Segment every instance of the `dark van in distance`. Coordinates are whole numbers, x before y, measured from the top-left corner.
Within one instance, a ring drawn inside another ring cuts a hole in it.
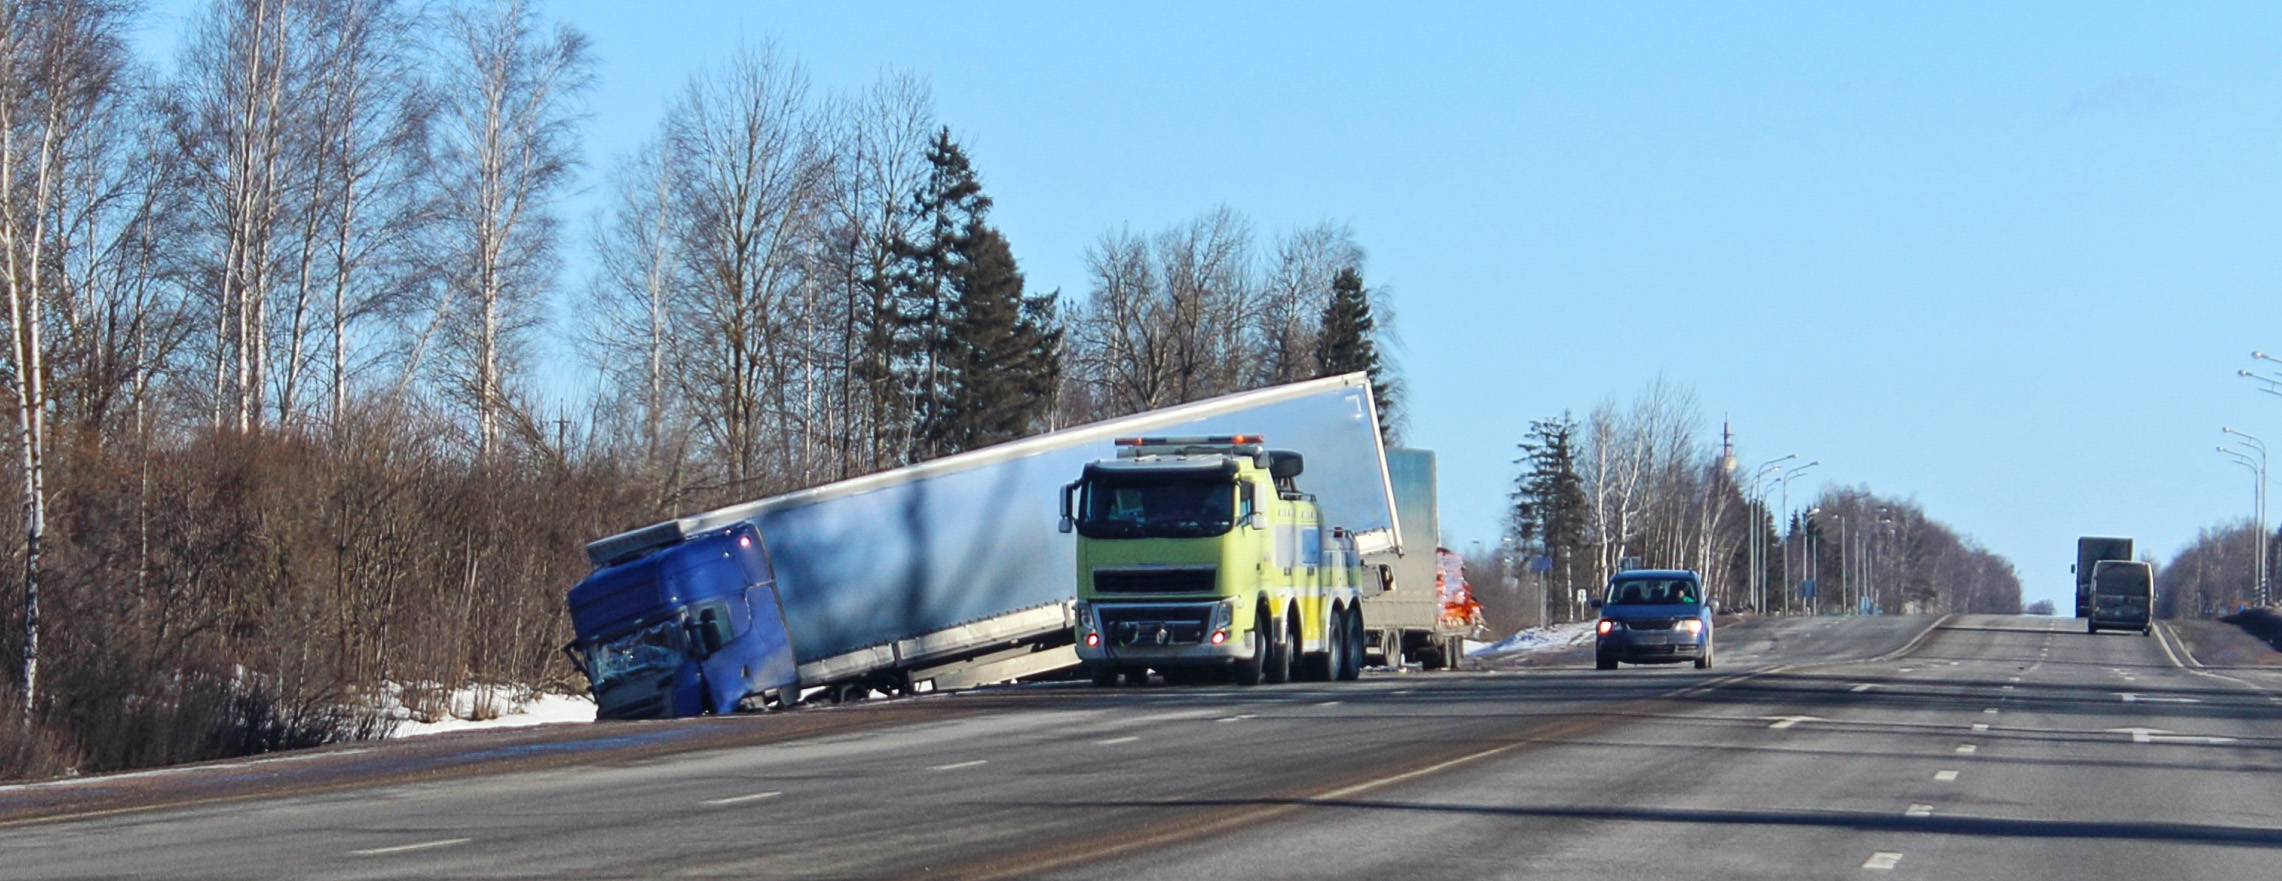
[[[1708,601],[1699,575],[1689,570],[1633,570],[1619,573],[1611,578],[1603,597],[1592,602],[1602,615],[1596,626],[1596,667],[1602,670],[1615,669],[1619,663],[1673,663],[1691,660],[1698,669],[1710,669],[1714,657],[1713,604]]]

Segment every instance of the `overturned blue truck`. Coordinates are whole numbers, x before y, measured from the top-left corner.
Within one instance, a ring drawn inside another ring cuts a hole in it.
[[[588,679],[601,718],[664,718],[793,705],[805,699],[847,700],[874,693],[948,689],[1045,675],[1077,665],[1073,536],[1058,530],[1061,488],[1089,462],[1114,457],[1114,438],[1142,434],[1259,434],[1306,455],[1312,486],[1355,532],[1363,553],[1400,553],[1375,402],[1361,373],[1251,391],[1044,434],[889,471],[674,519],[594,541],[586,549],[594,570],[567,595],[575,639],[564,651]]]

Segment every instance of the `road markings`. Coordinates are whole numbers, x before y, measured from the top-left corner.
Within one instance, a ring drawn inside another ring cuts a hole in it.
[[[2132,742],[2146,744],[2150,743],[2216,745],[2235,742],[2235,738],[2215,736],[2178,735],[2163,729],[2143,728],[2112,728],[2106,730],[2112,733],[2122,733],[2131,735]]]
[[[1222,723],[1243,720],[1253,719],[1257,717],[1256,714],[1239,714],[1234,716],[1223,717],[1215,720],[1215,722]]]
[[[1898,668],[1898,672],[1903,673],[1907,673],[1914,672],[1914,668],[1906,667]]]
[[[1988,715],[1995,715],[1999,713],[1998,708],[1986,708],[1981,712]]]
[[[1893,870],[1904,854],[1897,852],[1876,852],[1862,865],[1862,869],[1877,870]]]
[[[1873,683],[1861,683],[1852,687],[1851,691],[1857,693],[1866,692],[1878,686]]]
[[[1974,754],[1977,750],[1977,746],[1973,744],[1960,744],[1955,747],[1955,752],[1959,754]]]
[[[1970,726],[1970,730],[1974,732],[1986,732],[1990,726],[1986,723],[1975,723]]]
[[[2021,681],[2021,677],[2016,676],[2009,678],[2011,682],[2017,683]]]
[[[1926,817],[1932,815],[1933,809],[1931,805],[1923,804],[1912,804],[1905,810],[1904,815],[1908,817]]]
[[[2116,692],[2122,702],[2128,703],[2139,702],[2164,703],[2201,703],[2199,699],[2187,697],[2172,697],[2146,696],[2141,693],[2127,692]]]
[[[456,838],[450,839],[410,844],[349,851],[349,854],[355,856],[375,856],[395,854],[453,846],[471,842],[472,838]]]
[[[1933,779],[1939,782],[1948,782],[1957,780],[1959,773],[1957,770],[1940,770],[1935,773]]]
[[[707,800],[701,803],[711,806],[723,806],[757,801],[776,797],[782,794],[777,791],[769,791],[736,796]]]
[[[970,760],[972,761],[961,762],[935,766],[931,766],[926,770],[935,771],[945,771],[979,766],[987,764],[988,760]]]
[[[2016,689],[2016,686],[2008,684],[2008,685],[2001,686],[2001,690],[2010,691]]]
[[[1315,706],[1323,707],[1336,706],[1343,702],[1339,700],[1329,700],[1316,703]]]
[[[1774,721],[1768,728],[1775,729],[1786,729],[1792,727],[1801,722],[1822,722],[1828,720],[1810,716],[1769,716],[1760,718]]]
[[[1100,745],[1113,745],[1137,741],[1139,736],[1124,736],[1100,740],[1095,742]]]

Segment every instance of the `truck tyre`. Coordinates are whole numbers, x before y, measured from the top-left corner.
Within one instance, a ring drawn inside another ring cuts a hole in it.
[[[1403,665],[1403,657],[1401,631],[1396,630],[1388,630],[1381,633],[1381,645],[1385,666],[1399,670]]]
[[[2087,621],[2087,634],[2096,634],[2100,631],[2096,624],[2088,620]]]
[[[1353,681],[1359,679],[1363,661],[1365,637],[1359,611],[1352,606],[1340,620],[1344,637],[1341,644],[1341,653],[1338,659],[1335,678],[1341,681]]]
[[[1258,625],[1247,631],[1246,638],[1252,650],[1252,658],[1235,660],[1231,669],[1232,680],[1239,686],[1256,686],[1261,682],[1267,659],[1268,648],[1260,632]]]
[[[1092,683],[1097,687],[1110,687],[1116,685],[1121,672],[1115,667],[1104,663],[1093,665],[1089,670]]]
[[[1288,625],[1297,625],[1296,617],[1289,617],[1275,626],[1276,640],[1269,653],[1268,663],[1263,672],[1263,679],[1270,684],[1282,684],[1292,680],[1298,646],[1298,642]]]
[[[1127,685],[1138,687],[1147,685],[1149,675],[1146,667],[1134,667],[1123,671]]]
[[[1464,657],[1464,636],[1452,636],[1447,639],[1444,650],[1444,665],[1445,669],[1454,671],[1462,668]]]
[[[2152,636],[2152,624],[2142,629],[2142,637],[2148,637]]]

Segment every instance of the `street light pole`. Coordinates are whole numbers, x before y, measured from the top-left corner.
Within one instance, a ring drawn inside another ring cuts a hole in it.
[[[1791,581],[1790,570],[1791,555],[1790,548],[1791,535],[1794,530],[1790,523],[1790,510],[1788,506],[1788,483],[1799,474],[1819,464],[1819,459],[1785,472],[1781,480],[1784,517],[1783,547],[1784,551],[1783,573],[1786,602],[1786,614],[1795,614],[1795,587]]]
[[[1760,528],[1760,521],[1764,508],[1764,480],[1772,472],[1781,472],[1780,464],[1798,458],[1796,453],[1766,461],[1755,469],[1750,485],[1749,532],[1747,539],[1747,558],[1751,567],[1747,581],[1748,600],[1756,614],[1766,615],[1764,576],[1766,549],[1764,537],[1766,530]]]
[[[2267,505],[2267,473],[2268,455],[2266,446],[2260,438],[2228,427],[2222,427],[2222,432],[2240,438],[2242,443],[2256,451],[2257,459],[2255,468],[2256,488],[2254,495],[2254,515],[2258,532],[2256,578],[2253,600],[2263,607],[2269,604]]]
[[[2254,518],[2262,521],[2263,471],[2259,462],[2248,455],[2220,445],[2216,449],[2235,463],[2243,466],[2251,472],[2254,482]],[[2263,606],[2265,577],[2264,568],[2264,528],[2262,523],[2258,527],[2260,540],[2254,543],[2259,556],[2258,565],[2254,566],[2254,582],[2251,594],[2251,602]]]

